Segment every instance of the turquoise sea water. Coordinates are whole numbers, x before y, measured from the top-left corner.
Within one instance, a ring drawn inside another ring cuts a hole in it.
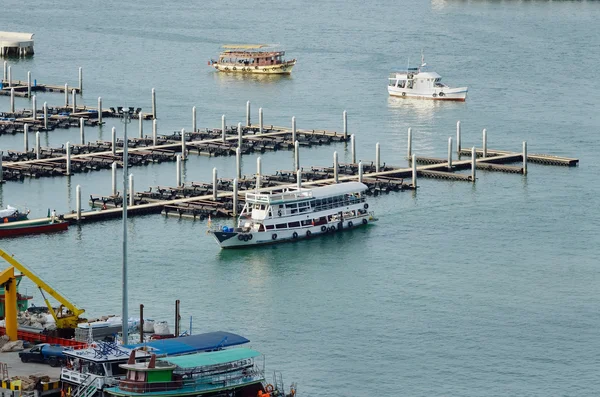
[[[130,224],[130,312],[143,302],[147,315],[172,322],[174,299],[181,299],[184,322],[192,315],[194,332],[222,329],[246,335],[267,357],[267,369],[283,370],[286,383],[297,380],[301,395],[339,396],[382,395],[433,396],[594,396],[600,392],[598,329],[600,325],[598,178],[599,95],[594,73],[600,60],[599,2],[492,1],[370,2],[349,1],[171,2],[55,2],[44,0],[31,4],[7,0],[0,21],[3,30],[35,32],[35,57],[11,62],[14,78],[25,79],[28,69],[39,82],[76,84],[79,65],[84,71],[83,103],[93,106],[101,95],[105,106],[135,106],[150,110],[150,88],[157,88],[159,133],[191,127],[191,106],[197,106],[199,127],[218,127],[223,113],[231,124],[244,120],[246,100],[252,101],[254,121],[259,107],[264,107],[266,124],[289,125],[296,115],[299,128],[341,129],[341,111],[348,110],[350,131],[356,134],[359,159],[374,160],[376,142],[382,143],[382,160],[389,164],[405,165],[407,127],[412,127],[416,155],[446,157],[447,137],[454,136],[456,120],[463,122],[463,147],[481,146],[481,129],[487,128],[490,148],[519,151],[525,139],[531,152],[579,157],[581,166],[569,169],[530,164],[528,176],[479,172],[476,184],[420,179],[420,190],[373,198],[371,206],[380,218],[376,225],[305,242],[238,251],[222,251],[206,233],[206,223],[151,216],[132,218]],[[71,227],[68,233],[3,240],[0,244],[93,316],[120,312],[121,222],[117,220]],[[75,208],[75,185],[82,185],[83,195],[109,193],[111,173],[103,171],[58,178],[6,183],[0,187],[0,204],[29,205],[33,215],[45,215],[49,206],[62,213]],[[298,63],[291,77],[259,79],[215,74],[206,64],[224,42],[279,42]],[[428,64],[450,85],[469,85],[469,99],[464,103],[394,100],[386,92],[388,72],[419,62],[422,48]],[[224,176],[234,176],[234,158],[191,157],[184,167],[186,181],[208,181],[213,166]],[[132,168],[137,189],[175,184],[175,164]],[[301,151],[302,165],[329,165],[335,149],[346,162],[350,155],[344,144]],[[265,173],[293,167],[293,153],[281,152],[262,155]],[[42,145],[78,141],[78,129],[42,133]],[[85,130],[88,139],[109,139],[114,120],[108,119],[105,127]],[[0,137],[1,150],[22,148],[23,135]],[[62,94],[39,95],[37,103],[63,104]],[[244,174],[254,173],[256,155],[243,157]],[[0,96],[0,109],[8,109],[8,98]],[[30,106],[26,99],[17,99],[17,108]]]

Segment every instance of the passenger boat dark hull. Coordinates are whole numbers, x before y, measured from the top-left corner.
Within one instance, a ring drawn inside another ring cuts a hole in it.
[[[10,225],[0,227],[0,238],[34,234],[56,232],[66,230],[68,229],[68,222],[64,221],[59,222],[55,223],[50,223],[45,221],[42,223],[33,223],[17,224],[16,226]]]

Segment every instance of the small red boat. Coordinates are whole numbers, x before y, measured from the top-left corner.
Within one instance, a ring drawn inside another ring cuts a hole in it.
[[[0,225],[0,238],[17,236],[31,234],[47,233],[68,230],[68,222],[64,221],[52,222],[46,219],[38,220],[32,220],[16,222],[11,222]]]

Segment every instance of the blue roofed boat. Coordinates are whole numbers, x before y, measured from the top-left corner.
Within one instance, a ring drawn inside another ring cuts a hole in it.
[[[201,334],[169,339],[163,339],[145,343],[133,344],[123,346],[129,349],[135,349],[142,348],[159,356],[168,355],[178,355],[203,351],[210,351],[222,349],[228,347],[244,344],[250,342],[247,338],[233,333],[222,331],[206,333]]]

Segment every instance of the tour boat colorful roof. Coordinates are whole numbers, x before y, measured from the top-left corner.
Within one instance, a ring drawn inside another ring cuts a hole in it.
[[[248,50],[264,48],[269,47],[269,45],[265,44],[229,44],[221,46],[224,49],[241,49]]]
[[[225,350],[184,355],[180,356],[160,358],[159,361],[167,362],[183,369],[188,369],[206,366],[213,366],[257,357],[261,355],[261,353],[253,349],[243,348],[233,348]]]
[[[248,339],[240,335],[223,331],[218,331],[201,334],[175,338],[158,340],[150,342],[137,344],[132,344],[124,346],[129,349],[143,348],[158,355],[177,355],[195,352],[212,350],[244,344],[250,342]]]

